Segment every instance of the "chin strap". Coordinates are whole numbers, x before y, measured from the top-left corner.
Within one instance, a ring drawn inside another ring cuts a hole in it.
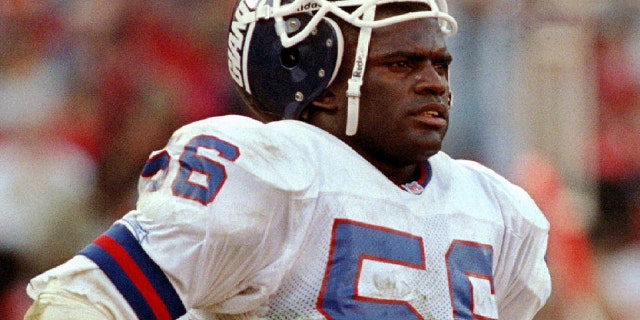
[[[371,38],[372,28],[368,27],[362,27],[360,30],[353,69],[351,78],[348,81],[347,95],[348,101],[348,105],[346,127],[346,136],[352,136],[356,134],[358,126],[359,110],[359,98],[361,94],[360,90],[363,80],[370,40]],[[363,17],[363,21],[373,21],[375,17],[375,5],[373,5],[364,11]]]

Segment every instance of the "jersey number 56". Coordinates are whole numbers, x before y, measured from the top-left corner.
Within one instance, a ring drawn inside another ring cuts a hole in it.
[[[321,291],[316,308],[328,319],[425,319],[408,301],[366,297],[358,293],[358,283],[365,259],[421,270],[427,269],[422,238],[399,231],[345,219],[336,219],[333,228],[331,250]],[[498,319],[494,296],[492,273],[492,250],[490,246],[467,241],[452,241],[445,258],[453,320]]]
[[[426,263],[422,238],[394,230],[344,219],[336,219],[333,227],[332,244],[323,284],[316,307],[327,319],[424,319],[422,315],[407,302],[401,300],[379,299],[362,296],[358,293],[357,285],[363,263],[366,260],[399,265],[420,270],[426,270]],[[497,319],[493,288],[492,267],[492,247],[485,245],[464,241],[453,241],[445,257],[453,318],[457,320],[476,319]],[[233,162],[239,157],[240,153],[237,147],[214,136],[198,135],[186,144],[179,158],[179,169],[171,185],[173,195],[206,205],[212,202],[227,178],[225,167],[213,159],[220,158]],[[166,150],[151,156],[142,171],[142,177],[149,179],[146,186],[147,190],[154,191],[164,182],[171,159]],[[477,301],[476,297],[480,297],[485,301]]]

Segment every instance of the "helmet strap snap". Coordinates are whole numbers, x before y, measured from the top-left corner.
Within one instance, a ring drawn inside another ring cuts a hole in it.
[[[348,81],[347,95],[348,101],[347,112],[346,135],[351,136],[355,135],[357,131],[359,119],[359,99],[361,94],[360,87],[362,86],[369,46],[372,32],[372,28],[368,27],[362,27],[360,30],[354,63],[351,77]],[[375,17],[375,12],[376,6],[372,5],[364,11],[362,20],[367,21],[373,21]]]

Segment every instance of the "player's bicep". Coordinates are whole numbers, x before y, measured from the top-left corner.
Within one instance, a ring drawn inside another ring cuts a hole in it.
[[[533,228],[527,235],[521,238],[517,236],[517,241],[513,241],[510,255],[502,260],[510,262],[507,264],[503,263],[500,268],[508,271],[500,272],[503,293],[499,305],[501,317],[512,319],[531,319],[544,304],[551,293],[551,284],[549,272],[545,261],[546,237],[545,230]],[[511,236],[506,239],[514,238]]]

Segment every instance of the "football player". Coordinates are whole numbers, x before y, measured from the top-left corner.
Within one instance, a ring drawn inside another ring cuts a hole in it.
[[[228,55],[230,73],[250,108],[265,121],[239,116],[216,117],[192,123],[176,131],[164,149],[152,153],[140,176],[138,206],[69,261],[32,279],[27,292],[35,300],[26,319],[495,319],[531,319],[550,294],[550,277],[544,260],[549,225],[528,194],[480,164],[453,159],[439,149],[448,127],[451,99],[448,71],[452,59],[444,39],[458,30],[444,0],[294,0],[238,0],[230,26]]]

